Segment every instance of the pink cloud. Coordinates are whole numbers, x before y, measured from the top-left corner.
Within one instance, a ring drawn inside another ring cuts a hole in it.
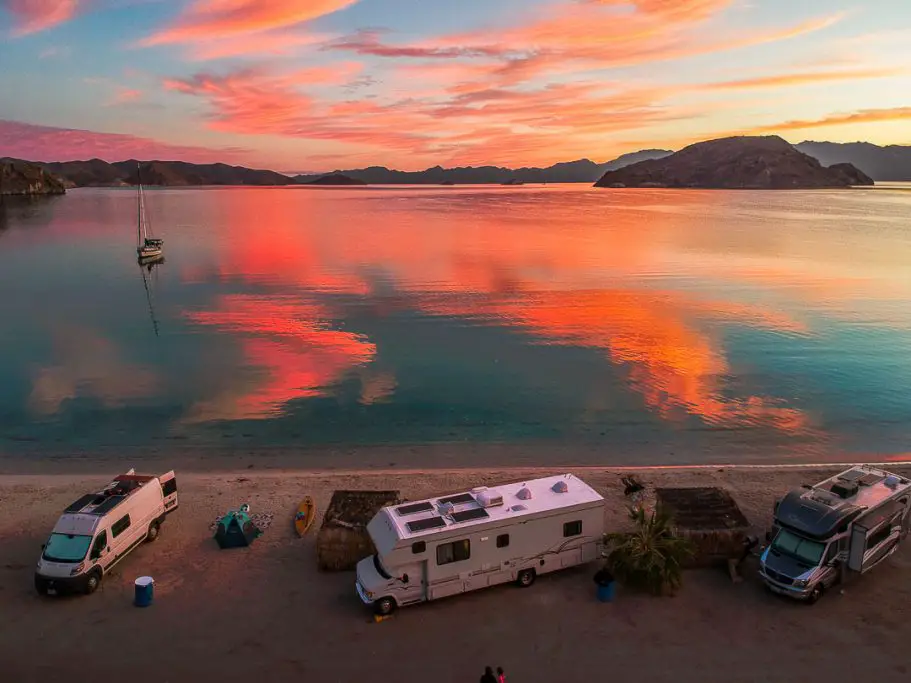
[[[142,91],[124,87],[119,87],[111,99],[107,102],[105,106],[114,106],[132,103],[139,101],[143,96]]]
[[[79,8],[80,0],[0,0],[0,6],[12,15],[14,20],[14,26],[13,35],[19,36],[42,31],[70,20],[76,13]]]
[[[147,159],[179,160],[202,163],[229,161],[240,163],[250,154],[249,150],[237,148],[211,148],[168,144],[151,139],[126,134],[104,133],[75,129],[42,126],[13,121],[0,120],[0,155],[36,161],[62,161],[98,158],[111,162],[132,158]]]

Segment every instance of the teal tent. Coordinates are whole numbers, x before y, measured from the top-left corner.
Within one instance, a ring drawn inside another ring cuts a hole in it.
[[[237,511],[231,511],[218,521],[214,538],[222,549],[244,547],[249,546],[262,532],[253,522],[249,515],[249,505],[245,504]]]

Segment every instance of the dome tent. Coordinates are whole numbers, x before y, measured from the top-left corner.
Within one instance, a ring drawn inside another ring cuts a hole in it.
[[[253,522],[249,515],[249,505],[244,503],[238,511],[232,511],[227,514],[218,522],[214,537],[221,549],[244,547],[249,546],[262,532]]]

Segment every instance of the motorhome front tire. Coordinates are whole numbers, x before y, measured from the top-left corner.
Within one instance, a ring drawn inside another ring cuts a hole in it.
[[[517,585],[521,587],[530,587],[535,582],[536,576],[535,570],[531,569],[527,569],[519,572],[517,578]]]
[[[147,535],[145,540],[150,543],[155,541],[158,537],[160,532],[160,524],[156,521],[151,523],[148,530]]]
[[[387,616],[396,610],[396,603],[394,599],[390,597],[386,597],[378,600],[375,603],[374,609],[379,616]]]
[[[817,585],[810,593],[807,597],[806,604],[811,605],[815,604],[823,596],[825,588],[821,585]]]

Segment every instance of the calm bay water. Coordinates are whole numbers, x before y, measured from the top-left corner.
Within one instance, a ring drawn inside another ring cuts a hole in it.
[[[60,452],[70,448],[158,445],[240,447],[447,441],[545,443],[564,451],[578,444],[599,446],[598,462],[708,462],[896,458],[911,450],[911,188],[800,192],[607,191],[578,186],[468,188],[231,189],[149,190],[147,203],[155,233],[165,238],[166,261],[148,272],[134,262],[136,194],[128,189],[76,189],[64,197],[0,206],[0,451]]]

